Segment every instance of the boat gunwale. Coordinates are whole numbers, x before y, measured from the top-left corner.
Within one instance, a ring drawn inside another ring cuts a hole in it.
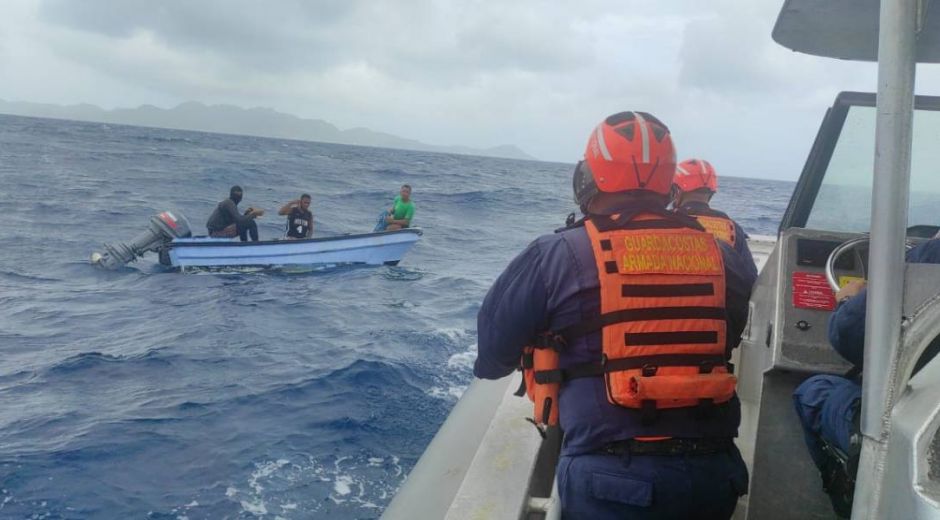
[[[348,251],[359,251],[363,250],[399,246],[405,244],[410,244],[413,242],[390,242],[392,243],[372,244],[367,244],[350,247],[329,249],[307,250],[293,251],[277,253],[265,252],[248,252],[236,255],[215,255],[209,254],[201,256],[185,256],[185,260],[200,259],[198,260],[209,259],[263,258],[287,257],[305,255],[322,255],[331,254]]]
[[[406,228],[398,230],[334,236],[291,240],[283,239],[276,240],[250,241],[227,240],[204,236],[196,237],[188,237],[181,239],[176,239],[169,243],[169,248],[212,247],[250,247],[280,245],[299,245],[323,242],[338,242],[346,240],[384,236],[391,236],[399,234],[413,234],[419,236],[423,235],[423,230],[419,228]],[[201,238],[206,241],[196,241]]]

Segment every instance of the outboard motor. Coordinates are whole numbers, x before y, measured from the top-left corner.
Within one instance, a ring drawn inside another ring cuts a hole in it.
[[[136,237],[129,243],[121,242],[103,245],[104,251],[94,252],[91,256],[91,264],[110,270],[116,270],[147,252],[151,251],[159,253],[161,263],[168,264],[167,246],[175,238],[191,237],[191,233],[188,221],[182,215],[178,216],[168,211],[152,216],[147,230]]]

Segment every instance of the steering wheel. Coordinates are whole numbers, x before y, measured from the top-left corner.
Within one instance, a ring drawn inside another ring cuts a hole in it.
[[[860,237],[851,239],[841,244],[832,250],[827,260],[825,268],[825,274],[828,282],[834,292],[838,292],[841,288],[835,276],[834,271],[835,265],[840,257],[848,251],[852,250],[855,254],[856,260],[861,268],[863,277],[867,278],[867,274],[862,256],[859,252],[859,247],[863,245],[867,245],[870,239],[867,235]]]
[[[867,278],[867,272],[864,261],[859,251],[860,246],[866,245],[870,240],[870,236],[866,235],[845,242],[836,247],[830,254],[827,260],[825,268],[825,274],[828,282],[834,292],[838,292],[841,288],[834,274],[834,267],[840,257],[847,251],[852,250],[861,269],[863,278]],[[909,232],[929,228],[924,232],[929,232],[937,228],[934,226],[911,226],[908,230]],[[905,240],[905,251],[908,251],[916,245],[915,241],[909,238]]]

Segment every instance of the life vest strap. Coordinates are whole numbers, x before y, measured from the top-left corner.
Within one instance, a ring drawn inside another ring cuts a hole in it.
[[[530,369],[534,368],[534,352],[530,350],[525,350],[521,358],[521,369],[525,370],[526,369]]]
[[[612,442],[602,447],[598,452],[613,455],[631,454],[636,455],[705,455],[726,452],[734,449],[733,438],[666,438],[651,441],[635,438]]]
[[[665,345],[688,344],[710,345],[715,344],[718,340],[718,333],[715,331],[673,331],[669,332],[650,332],[632,333],[628,332],[624,334],[625,343],[628,347],[637,346],[660,346]]]
[[[727,364],[723,356],[697,354],[660,354],[607,360],[601,363],[586,363],[572,366],[568,368],[544,371],[536,371],[534,375],[536,383],[541,384],[563,383],[569,380],[579,378],[601,376],[607,373],[620,371],[640,369],[650,369],[654,372],[656,367],[673,366],[700,366],[700,372],[709,373],[714,366],[723,366]]]
[[[555,334],[562,337],[567,343],[596,331],[600,330],[604,327],[619,323],[639,321],[683,319],[702,319],[725,320],[727,316],[725,309],[717,307],[663,307],[632,309],[626,309],[603,314],[597,318],[570,326]],[[679,290],[686,286],[678,285]],[[710,287],[712,284],[702,284]]]
[[[621,213],[615,218],[610,219],[611,215],[602,215],[590,214],[586,217],[602,232],[614,230],[661,229],[675,229],[688,228],[704,232],[704,227],[695,219],[690,216],[670,211],[656,205],[642,204]],[[651,214],[660,218],[651,220],[635,220],[640,214]]]
[[[575,220],[575,213],[570,213],[567,218],[565,226],[554,230],[556,234],[567,230],[576,228],[580,227],[584,227],[585,222],[588,217],[584,216],[580,219]]]
[[[714,296],[714,284],[708,283],[674,284],[630,284],[623,284],[621,287],[621,296],[626,297],[651,298],[676,297]]]

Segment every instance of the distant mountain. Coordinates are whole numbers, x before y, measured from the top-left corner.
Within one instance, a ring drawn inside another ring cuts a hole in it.
[[[62,105],[21,102],[8,102],[0,99],[0,113],[15,115],[165,128],[303,140],[402,149],[531,160],[535,159],[514,145],[505,145],[482,149],[460,146],[446,146],[432,145],[364,128],[341,130],[330,123],[319,119],[307,119],[265,108],[246,109],[231,105],[207,105],[196,102],[187,102],[167,110],[149,104],[131,109],[123,108],[108,110],[90,104]]]

